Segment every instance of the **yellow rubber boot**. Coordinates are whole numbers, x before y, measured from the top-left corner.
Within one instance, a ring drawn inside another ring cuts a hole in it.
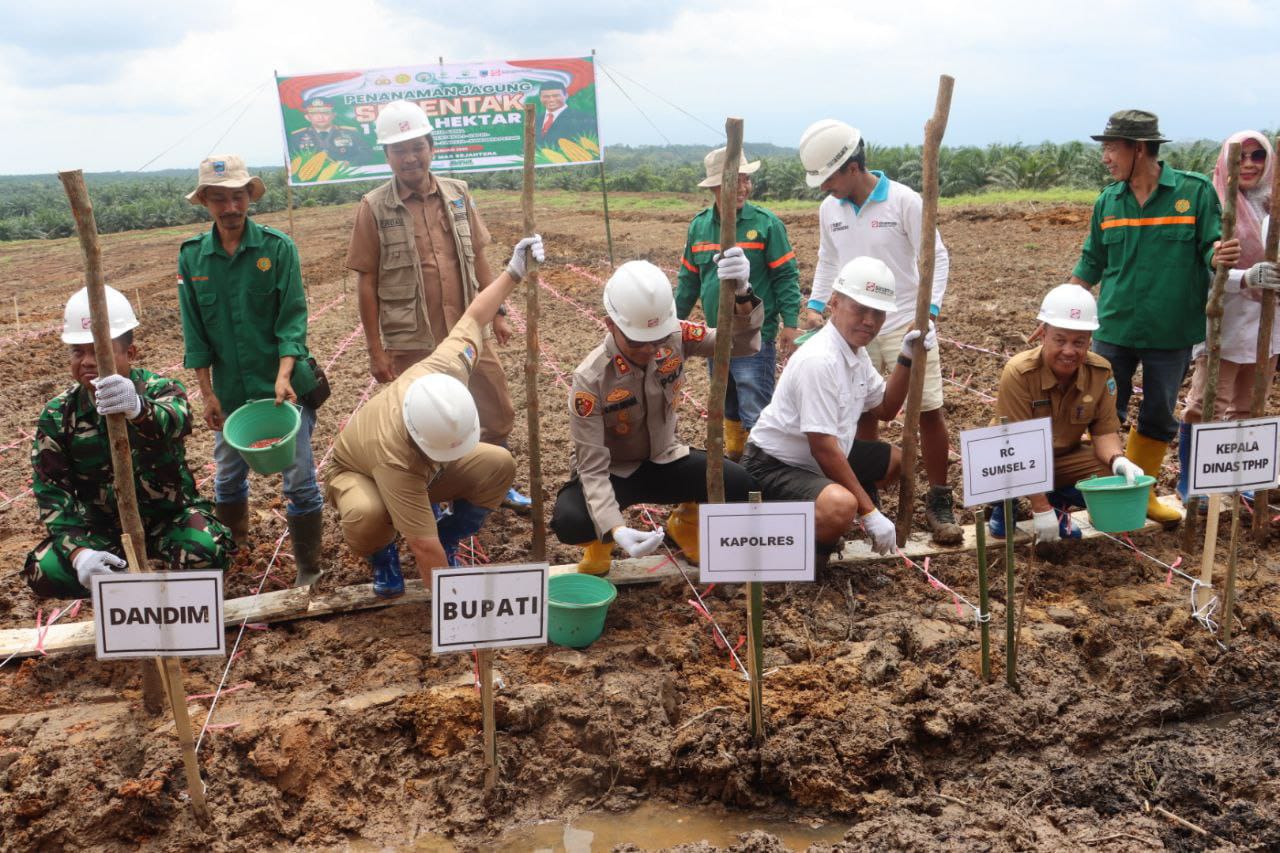
[[[724,428],[725,455],[731,460],[736,462],[740,460],[744,451],[748,433],[743,428],[740,420],[724,419]]]
[[[611,567],[612,544],[603,542],[598,539],[581,545],[584,549],[583,557],[576,567],[578,573],[600,576],[608,573]]]
[[[1168,444],[1141,434],[1135,428],[1131,428],[1126,447],[1126,457],[1140,467],[1148,475],[1158,478]],[[1166,525],[1174,525],[1182,520],[1182,514],[1176,509],[1158,502],[1153,485],[1149,498],[1147,509],[1147,516],[1154,521]]]
[[[699,521],[698,504],[694,502],[686,502],[678,505],[668,517],[666,532],[680,549],[686,562],[695,566],[699,563]]]

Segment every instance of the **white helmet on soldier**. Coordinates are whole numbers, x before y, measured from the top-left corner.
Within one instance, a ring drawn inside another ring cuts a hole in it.
[[[1062,284],[1049,291],[1043,299],[1037,319],[1047,325],[1059,328],[1091,332],[1099,328],[1096,300],[1090,291],[1076,284]]]
[[[430,374],[414,380],[406,392],[402,409],[407,431],[419,448],[433,461],[442,462],[454,461],[471,452],[479,442],[480,428],[475,402],[467,386],[453,377],[443,374]]]
[[[64,314],[63,342],[69,344],[84,344],[93,343],[88,288],[82,288],[72,295],[66,304]],[[111,338],[114,339],[139,326],[132,306],[127,297],[111,286],[104,286],[105,295]]]
[[[833,286],[833,290],[844,295],[865,306],[887,312],[893,312],[896,308],[896,283],[894,274],[882,260],[866,256],[861,256],[853,259],[843,266]]]
[[[644,260],[634,260],[620,265],[605,285],[603,299],[605,310],[624,336],[633,341],[642,342],[658,341],[680,330],[670,283],[665,274],[656,265]]]
[[[799,145],[799,155],[806,174],[806,182],[809,187],[818,188],[859,150],[862,138],[859,130],[835,119],[824,119],[810,125],[803,133]]]
[[[424,110],[415,103],[404,101],[394,101],[383,107],[376,117],[377,144],[386,146],[422,136],[429,136],[432,131],[432,126]]]

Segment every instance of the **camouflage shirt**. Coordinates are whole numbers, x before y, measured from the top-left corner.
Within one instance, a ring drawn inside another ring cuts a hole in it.
[[[39,417],[32,449],[33,491],[39,507],[41,520],[54,540],[60,540],[68,553],[78,547],[93,547],[84,539],[87,531],[119,530],[119,524],[106,418],[98,414],[86,391],[78,383],[49,402]],[[140,415],[128,424],[139,510],[148,536],[169,525],[185,506],[200,502],[193,477],[185,459],[184,438],[191,432],[191,416],[186,390],[181,382],[135,367],[129,373],[143,400]]]

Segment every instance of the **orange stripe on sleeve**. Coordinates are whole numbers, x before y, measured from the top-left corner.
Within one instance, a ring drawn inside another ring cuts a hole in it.
[[[691,246],[690,253],[695,253],[707,251],[719,251],[720,247],[720,243],[698,243]]]
[[[782,265],[795,258],[795,252],[793,250],[773,261],[772,261],[767,264],[768,268],[773,269]]]
[[[690,262],[687,258],[682,258],[682,263],[685,268],[692,272],[697,273],[699,272],[698,268],[692,264]]]

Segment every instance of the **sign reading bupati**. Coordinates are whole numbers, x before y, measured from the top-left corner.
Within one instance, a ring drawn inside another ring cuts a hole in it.
[[[971,506],[1038,493],[1045,493],[1053,490],[1053,465],[1052,426],[1049,417],[962,431],[960,436],[963,467],[964,506]]]
[[[432,650],[434,654],[489,648],[547,644],[546,606],[549,569],[548,563],[438,569],[433,574],[432,607]]]
[[[429,65],[276,77],[289,160],[290,183],[295,186],[390,177],[391,171],[376,140],[376,119],[381,109],[393,101],[408,100],[422,107],[432,125],[433,171],[491,171],[523,167],[523,109],[526,102],[536,103],[536,166],[599,162],[602,156],[597,125],[595,73],[593,57]]]
[[[814,581],[814,502],[774,502],[767,503],[701,504],[699,508],[700,540],[700,578],[703,583],[724,582],[783,582]]]
[[[96,653],[99,659],[164,656],[171,657],[225,655],[223,622],[222,571],[192,571],[186,572],[100,574],[92,577],[91,591],[94,610]]]
[[[1280,418],[1273,417],[1220,423],[1194,424],[1192,428],[1192,471],[1189,493],[1200,495],[1232,492],[1237,490],[1274,488],[1277,484],[1277,457],[1280,453]]]

